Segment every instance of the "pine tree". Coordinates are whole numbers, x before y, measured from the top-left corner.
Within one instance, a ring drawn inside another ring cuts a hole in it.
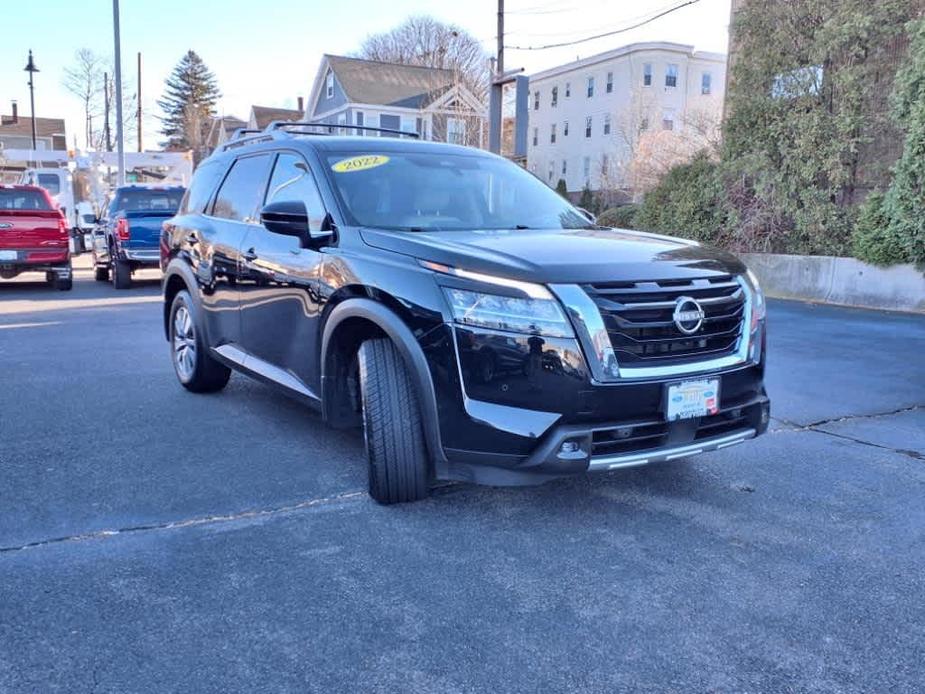
[[[908,56],[904,65],[897,74],[892,113],[894,119],[905,131],[905,140],[902,155],[893,169],[894,177],[886,193],[883,203],[884,214],[889,221],[884,240],[889,246],[887,250],[894,262],[925,262],[925,18],[910,24],[911,39]]]
[[[558,181],[555,189],[558,194],[564,198],[568,198],[567,184],[564,179],[560,178]]]
[[[211,119],[215,114],[215,106],[220,94],[215,77],[195,51],[189,50],[179,62],[167,80],[164,95],[157,103],[164,112],[162,132],[168,139],[162,145],[169,150],[179,150],[192,149],[196,155],[200,155]]]

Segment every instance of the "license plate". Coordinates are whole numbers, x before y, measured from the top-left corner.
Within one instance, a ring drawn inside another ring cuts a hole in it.
[[[672,421],[716,414],[719,409],[719,379],[701,379],[686,381],[668,385],[666,397],[666,421]]]
[[[17,258],[17,251],[0,251],[0,261],[15,261]]]

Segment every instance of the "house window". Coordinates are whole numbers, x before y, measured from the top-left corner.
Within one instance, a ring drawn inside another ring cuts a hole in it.
[[[608,112],[604,117],[604,122],[603,131],[604,135],[609,135],[611,132],[611,116]]]
[[[564,121],[563,126],[563,136],[568,136],[569,132],[569,123],[568,121]]]
[[[605,153],[601,155],[601,175],[605,178],[609,176],[609,160],[608,155]]]
[[[608,72],[607,74],[606,89],[606,93],[612,93],[613,89],[613,72]]]
[[[585,156],[583,160],[583,168],[584,178],[587,182],[590,179],[591,161],[590,157]]]
[[[535,90],[534,95],[534,110],[538,110],[539,109],[540,97],[540,92]]]
[[[334,94],[334,77],[333,72],[329,70],[326,77],[326,98],[329,99],[333,98]]]
[[[365,122],[365,116],[364,112],[355,112],[355,125],[360,126],[364,126]],[[366,134],[366,132],[362,130],[358,130],[356,134],[362,136]]]
[[[640,124],[639,128],[640,132],[644,132],[648,129],[649,125],[649,121],[648,117],[643,117],[640,122]]]
[[[586,138],[590,138],[592,131],[592,116],[587,116],[586,121],[585,134]]]
[[[558,87],[553,87],[551,91],[551,105],[553,108],[557,107],[558,95]]]
[[[555,171],[555,165],[554,161],[550,161],[549,163],[548,170],[548,181],[551,183],[553,179]]]
[[[561,169],[561,174],[564,178],[567,174],[567,160],[563,159]]]
[[[570,97],[570,82],[566,82],[565,85],[565,97],[568,98]]]
[[[643,66],[643,86],[651,86],[652,82],[652,63],[645,63]]]
[[[589,98],[593,97],[594,94],[595,78],[592,76],[587,78],[587,97]]]
[[[347,121],[346,115],[347,114],[343,113],[338,115],[338,120],[337,120],[339,128],[338,129],[338,134],[342,135],[346,134],[346,129],[342,126],[345,126]]]
[[[536,126],[533,131],[533,146],[537,146],[538,144],[538,129]]]
[[[466,144],[466,137],[465,120],[451,117],[447,119],[447,143],[462,145]]]
[[[401,130],[401,120],[400,116],[388,114],[379,114],[379,127],[388,130]],[[377,134],[381,137],[394,137],[394,133],[381,132]]]
[[[674,130],[674,116],[673,112],[669,111],[665,111],[663,114],[663,119],[662,124],[663,130],[671,131]]]
[[[675,64],[669,64],[667,67],[665,77],[665,87],[677,87],[678,66]]]
[[[554,122],[551,126],[550,140],[551,144],[556,142],[556,125]]]
[[[712,78],[711,73],[707,72],[703,72],[701,80],[701,95],[707,95],[711,94],[711,88]]]

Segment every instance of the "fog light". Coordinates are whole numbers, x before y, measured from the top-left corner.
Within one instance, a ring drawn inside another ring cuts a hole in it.
[[[761,410],[761,421],[762,425],[768,424],[769,420],[769,409],[767,406],[763,406]]]
[[[560,449],[560,454],[569,454],[578,452],[580,449],[580,442],[573,440],[567,440],[561,444]]]

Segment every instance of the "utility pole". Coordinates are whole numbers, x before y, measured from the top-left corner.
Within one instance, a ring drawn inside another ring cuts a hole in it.
[[[35,65],[33,58],[32,49],[29,50],[27,66],[23,69],[29,73],[29,80],[28,84],[30,91],[31,125],[31,136],[32,150],[36,151],[37,141],[36,122],[34,100],[34,88],[33,77],[35,73],[40,71]]]
[[[120,19],[119,0],[113,0],[115,83],[115,92],[114,96],[116,109],[116,130],[118,165],[117,181],[120,186],[125,185],[125,160],[122,103],[122,93]]]
[[[142,89],[141,85],[142,81],[142,55],[140,51],[137,54],[137,109],[136,113],[137,123],[137,152],[143,152],[142,129]]]
[[[489,150],[495,153],[501,153],[503,96],[504,72],[504,0],[498,0],[497,23],[497,50],[495,62],[495,70],[491,80],[489,108]]]
[[[107,152],[112,152],[112,145],[110,125],[110,85],[108,73],[104,73],[104,134],[105,140],[104,145]]]

